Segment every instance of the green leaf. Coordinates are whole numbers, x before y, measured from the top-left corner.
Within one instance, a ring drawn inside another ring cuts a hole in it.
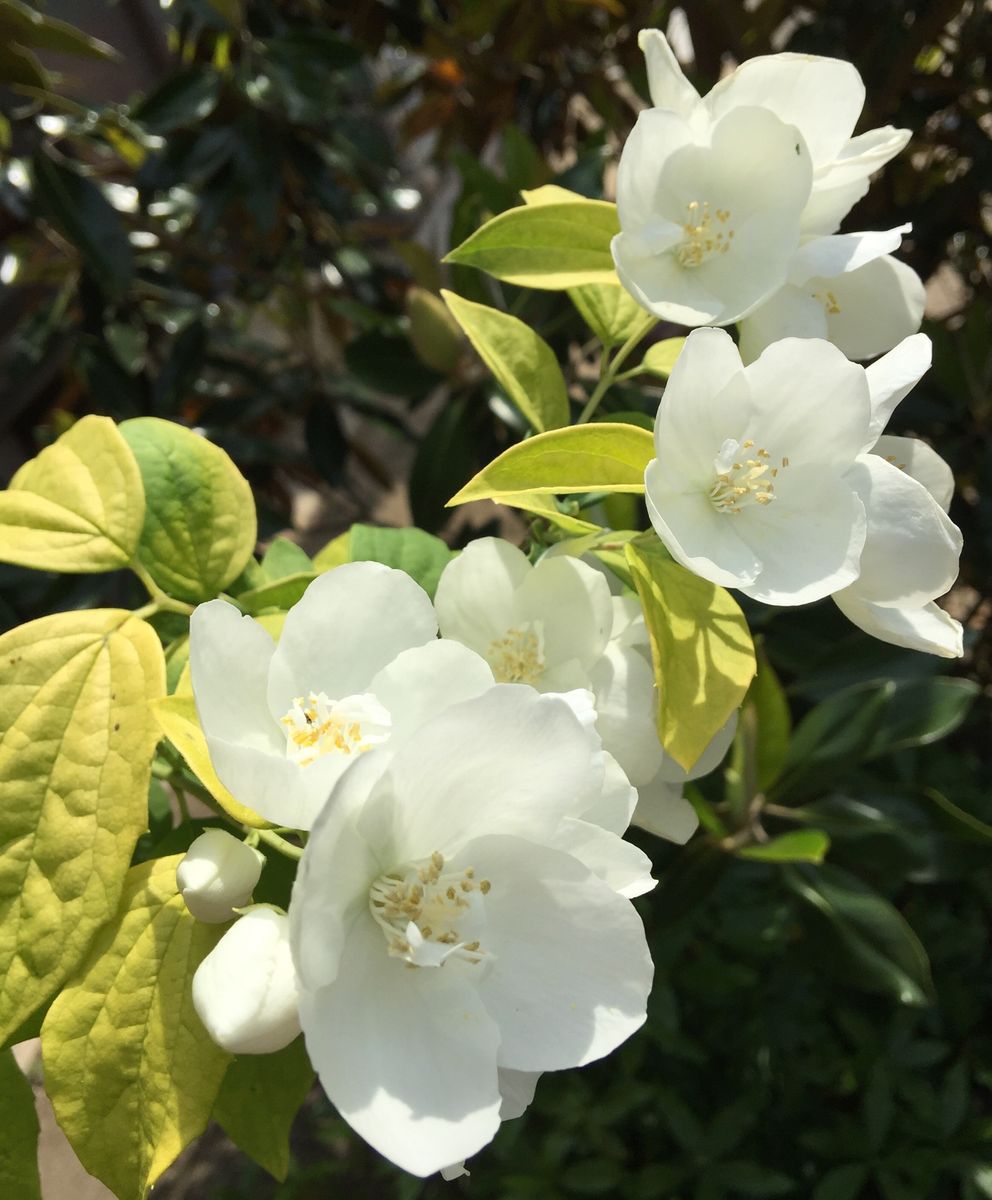
[[[305,573],[314,574],[314,563],[302,548],[297,544],[284,537],[276,537],[267,548],[261,562],[262,571],[269,581],[277,581]]]
[[[885,719],[867,750],[869,758],[911,747],[928,745],[947,736],[958,728],[967,715],[980,691],[979,685],[973,679],[936,677],[925,679],[899,681],[885,715]]]
[[[732,1196],[769,1197],[788,1195],[796,1190],[796,1185],[788,1176],[781,1172],[755,1163],[735,1160],[719,1164],[713,1169],[718,1178],[723,1181]]]
[[[134,845],[147,824],[147,797],[153,752],[159,736],[149,705],[164,694],[165,676],[162,648],[150,626],[121,610],[99,610],[47,616],[12,630],[0,639],[0,788],[4,800],[0,812],[0,1041],[49,997],[81,960],[95,932],[114,912]]]
[[[640,365],[641,370],[666,378],[670,376],[679,355],[686,341],[685,337],[675,337],[665,339],[650,346],[647,350]]]
[[[301,1036],[275,1054],[245,1055],[234,1060],[227,1070],[212,1116],[237,1145],[277,1180],[286,1180],[290,1162],[289,1135],[293,1121],[312,1085],[315,1076]]]
[[[834,866],[824,865],[816,869],[787,867],[782,876],[791,889],[823,919],[822,928],[831,932],[843,956],[849,982],[864,990],[888,995],[905,1005],[924,1006],[932,1002],[934,994],[929,962],[925,949],[912,929],[895,907],[856,877]]]
[[[313,558],[313,565],[320,573],[347,562],[350,561],[350,532],[346,531],[329,541]]]
[[[787,759],[791,732],[791,715],[787,699],[776,674],[763,650],[759,648],[756,655],[757,672],[745,700],[745,707],[754,708],[756,724],[756,778],[759,791],[767,791],[781,774]]]
[[[172,596],[193,603],[212,599],[238,577],[251,557],[256,539],[255,507],[250,486],[225,451],[179,424],[153,417],[142,417],[123,422],[119,429],[137,460],[145,490],[146,510],[137,556],[158,584]]]
[[[285,612],[300,600],[308,587],[318,576],[317,572],[311,570],[287,576],[241,593],[237,596],[238,604],[249,615],[257,616],[261,613],[274,610]]]
[[[135,866],[129,873],[115,918],[100,931],[81,970],[52,1005],[42,1030],[46,1089],[61,1127],[86,1170],[104,1182],[120,1200],[143,1200],[148,1189],[184,1148],[205,1129],[231,1057],[212,1042],[192,1006],[191,981],[197,966],[216,944],[227,927],[195,921],[176,889],[176,870],[181,854]]]
[[[569,297],[592,331],[607,348],[621,344],[636,334],[644,334],[658,319],[642,308],[618,281],[612,283],[588,284],[569,289]]]
[[[121,58],[114,48],[65,22],[42,14],[21,0],[1,0],[0,5],[0,36],[15,42],[44,50],[84,57],[112,60]]]
[[[813,1192],[812,1200],[858,1200],[868,1176],[868,1167],[861,1163],[850,1163],[835,1168],[827,1172],[819,1182]]]
[[[10,1050],[0,1053],[0,1195],[15,1200],[41,1200],[37,1152],[39,1127],[35,1107],[33,1089],[21,1072]]]
[[[935,803],[950,820],[957,834],[967,840],[982,843],[988,845],[992,844],[992,826],[956,805],[936,789],[929,788],[923,793]]]
[[[93,573],[114,570],[126,565],[136,553],[145,513],[145,501],[139,468],[126,442],[111,419],[88,414],[72,426],[65,434],[18,470],[6,491],[0,494],[0,561],[37,569],[73,573]]]
[[[34,196],[43,213],[78,250],[102,290],[117,297],[127,291],[134,274],[134,261],[126,230],[121,217],[92,181],[72,169],[54,161],[42,151],[33,158]]]
[[[709,837],[696,837],[682,848],[672,864],[662,875],[656,894],[657,900],[652,912],[652,920],[656,926],[664,929],[676,924],[682,919],[694,915],[726,873],[734,860]]]
[[[658,693],[658,732],[664,749],[685,769],[690,769],[743,700],[756,669],[754,649],[747,623],[738,605],[726,590],[698,577],[666,557],[661,548],[625,545],[625,555],[645,614]]]
[[[374,561],[402,570],[420,584],[432,599],[441,573],[455,555],[441,539],[415,528],[398,529],[358,524],[352,526],[350,533],[350,561]]]
[[[447,255],[443,261],[476,267],[501,280],[522,286],[548,290],[562,290],[591,283],[616,283],[616,277],[610,247],[611,238],[620,232],[615,206],[607,202],[582,199],[574,202],[528,205],[511,209],[494,217]]]
[[[817,864],[821,863],[830,846],[829,836],[822,830],[813,828],[806,828],[788,832],[772,839],[767,843],[743,847],[736,852],[739,857],[754,861],[773,863],[808,862]]]
[[[876,1154],[880,1151],[885,1141],[892,1123],[894,1108],[892,1086],[887,1070],[882,1062],[876,1062],[871,1072],[869,1080],[862,1097],[862,1110],[869,1149]]]
[[[454,371],[461,359],[464,351],[464,344],[458,325],[445,305],[444,301],[431,291],[418,287],[411,287],[407,293],[406,302],[410,340],[419,358],[428,366],[444,375],[449,375]]]
[[[536,435],[509,448],[479,473],[448,502],[448,508],[482,498],[513,503],[508,497],[535,494],[560,494],[596,491],[644,493],[644,469],[655,454],[651,433],[632,425],[605,423],[573,426]]]
[[[213,112],[220,95],[221,77],[215,70],[197,66],[171,74],[164,83],[144,98],[131,114],[131,118],[154,134],[162,134],[184,126],[197,125]]]
[[[570,410],[564,377],[553,352],[546,342],[525,323],[510,315],[489,307],[466,300],[447,290],[441,293],[452,314],[486,365],[530,424],[539,432],[569,425]]]

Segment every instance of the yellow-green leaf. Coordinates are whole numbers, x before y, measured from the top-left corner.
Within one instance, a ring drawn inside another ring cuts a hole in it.
[[[536,435],[511,447],[480,472],[447,503],[449,507],[480,499],[514,503],[509,497],[535,494],[560,494],[598,491],[644,493],[644,469],[654,456],[652,433],[633,425],[603,422],[573,426]]]
[[[195,969],[223,934],[226,926],[200,923],[192,917],[176,888],[175,873],[181,854],[137,865],[129,872],[116,916],[98,935],[79,973],[55,1000],[41,1029],[46,1089],[60,1125],[87,1171],[105,1183],[120,1200],[143,1200],[152,1184],[207,1124],[231,1057],[212,1042],[192,1007],[191,982]]]
[[[306,571],[290,575],[241,593],[238,597],[238,605],[249,615],[257,615],[268,610],[277,610],[286,611],[300,600],[308,587],[318,576],[318,572]]]
[[[522,190],[520,194],[526,206],[536,206],[565,203],[583,203],[588,199],[579,193],[554,184],[546,184],[537,188]]]
[[[684,768],[689,770],[718,731],[741,704],[756,669],[754,647],[745,618],[728,591],[697,576],[665,556],[664,550],[627,544],[625,554],[646,619],[659,698],[658,713],[659,737],[666,751]]]
[[[620,231],[615,205],[602,201],[581,199],[576,201],[530,204],[508,210],[493,218],[447,255],[444,261],[476,267],[501,280],[523,286],[548,290],[562,290],[590,283],[613,283],[616,278],[610,246],[611,239]]]
[[[138,550],[139,559],[159,585],[171,596],[194,603],[214,598],[243,571],[253,552],[256,539],[256,512],[250,486],[225,451],[177,423],[151,417],[142,417],[123,422],[119,430],[136,458],[144,484],[146,512]]]
[[[418,357],[428,366],[444,375],[452,373],[462,357],[464,350],[464,343],[458,327],[442,300],[431,291],[418,287],[411,287],[407,293],[406,302],[410,341]]]
[[[37,569],[73,573],[93,573],[114,570],[126,565],[135,554],[144,518],[145,504],[140,472],[131,451],[111,419],[91,415],[82,418],[53,444],[19,469],[5,492],[0,493],[0,561]]]
[[[608,347],[618,345],[637,335],[642,335],[657,322],[657,318],[642,308],[618,281],[608,283],[588,284],[569,289],[570,298],[594,334]]]
[[[641,364],[641,370],[667,378],[671,373],[685,343],[685,337],[675,337],[663,340],[650,346],[646,352]]]
[[[154,706],[154,715],[161,731],[177,749],[190,769],[203,786],[224,810],[237,822],[256,828],[268,827],[269,823],[252,810],[240,804],[219,780],[212,765],[206,740],[199,723],[193,697],[188,688],[188,669],[173,695],[160,699]]]
[[[350,561],[350,531],[346,531],[329,541],[313,558],[313,565],[321,573],[334,567]]]
[[[826,832],[815,827],[787,832],[764,843],[748,845],[736,851],[738,856],[753,861],[772,863],[806,862],[818,864],[822,862],[830,846],[830,839]]]
[[[94,610],[45,617],[16,628],[0,638],[0,914],[0,1041],[49,997],[80,962],[98,928],[113,914],[135,843],[147,826],[147,793],[153,753],[159,736],[149,705],[165,693],[165,669],[161,645],[150,626],[121,610]]]
[[[539,432],[569,425],[570,411],[565,381],[554,353],[546,342],[526,324],[515,317],[484,305],[468,301],[447,290],[441,293],[452,314],[486,365],[531,425]]]
[[[35,1109],[33,1089],[21,1072],[10,1050],[0,1053],[0,1195],[11,1200],[41,1200],[37,1153],[39,1127]]]
[[[276,1179],[282,1181],[288,1173],[290,1158],[289,1136],[294,1117],[303,1103],[313,1083],[314,1071],[308,1058],[303,1038],[299,1037],[278,1053],[259,1055],[245,1055],[234,1060],[228,1069],[212,1115],[233,1141]]]

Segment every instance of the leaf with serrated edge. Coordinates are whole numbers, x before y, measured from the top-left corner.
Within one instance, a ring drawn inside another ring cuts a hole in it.
[[[192,1007],[191,981],[198,964],[212,950],[227,926],[195,921],[176,888],[176,869],[182,854],[137,865],[129,872],[115,919],[100,931],[81,969],[52,1005],[41,1032],[46,1088],[59,1124],[86,1170],[106,1184],[120,1200],[142,1200],[153,1183],[207,1124],[231,1056],[213,1043]]]
[[[299,1037],[288,1046],[273,1054],[245,1055],[235,1059],[228,1069],[212,1115],[235,1144],[278,1180],[285,1180],[290,1164],[289,1134],[294,1118],[312,1086],[315,1075],[307,1054],[303,1038]]]
[[[696,576],[656,551],[627,544],[625,554],[645,616],[659,696],[658,729],[663,748],[687,771],[699,758],[710,741],[740,705],[756,670],[754,647],[745,618],[728,591]]]
[[[510,314],[466,300],[448,291],[442,291],[442,295],[452,314],[485,364],[530,424],[539,432],[569,425],[570,413],[565,381],[554,353],[546,342],[526,324]]]
[[[144,494],[138,464],[112,420],[92,415],[83,417],[60,438],[19,469],[5,492],[0,493],[0,561],[37,569],[73,573],[93,573],[115,570],[129,563],[137,548],[145,513]]]
[[[644,469],[654,455],[653,437],[648,431],[632,425],[602,422],[591,425],[577,425],[536,435],[507,449],[462,488],[448,503],[448,508],[482,498],[504,502],[504,497],[534,494],[564,494],[596,491],[644,493]]]
[[[113,914],[136,840],[147,826],[147,796],[152,757],[159,735],[149,705],[165,692],[165,663],[159,640],[149,625],[118,609],[51,615],[18,627],[0,638],[0,808],[0,1041],[51,995],[81,960],[96,930]]]
[[[37,1146],[39,1129],[32,1088],[21,1072],[11,1052],[0,1052],[0,1195],[15,1200],[41,1200],[37,1153]]]
[[[146,496],[146,512],[137,555],[157,583],[170,595],[193,603],[213,598],[240,574],[253,553],[256,539],[255,506],[249,484],[224,450],[176,423],[145,416],[123,422],[119,429],[139,464]]]

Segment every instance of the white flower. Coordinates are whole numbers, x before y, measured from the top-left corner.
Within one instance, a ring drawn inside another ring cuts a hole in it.
[[[222,923],[236,916],[233,910],[248,904],[266,859],[263,854],[221,829],[209,829],[196,838],[179,864],[176,873],[177,887],[183,896],[188,909],[197,920],[209,923]]]
[[[541,1072],[515,1071],[499,1067],[497,1074],[501,1100],[499,1116],[501,1122],[518,1118],[526,1111],[533,1099]],[[442,1168],[440,1173],[447,1182],[470,1174],[463,1161]]]
[[[236,1054],[273,1052],[290,1043],[300,1032],[297,985],[289,945],[289,924],[287,916],[267,906],[252,908],[229,929],[196,969],[192,986],[194,1007],[212,1039],[223,1048]]]
[[[868,440],[871,409],[865,369],[849,362],[834,346],[818,340],[786,339],[770,346],[755,362],[745,367],[730,337],[723,330],[703,329],[691,332],[665,389],[654,428],[656,455],[645,472],[647,509],[656,532],[676,560],[698,575],[770,604],[801,604],[827,596],[857,579],[866,530],[865,508],[847,474]]]
[[[489,1142],[499,1126],[502,1103],[499,1068],[535,1073],[581,1065],[609,1053],[643,1023],[652,968],[639,918],[630,903],[603,881],[611,857],[632,849],[604,829],[596,852],[599,876],[561,844],[562,833],[596,802],[601,764],[587,730],[562,699],[502,684],[426,723],[385,765],[374,751],[343,775],[313,829],[298,873],[290,908],[293,956],[300,984],[300,1013],[308,1051],[329,1097],[352,1127],[388,1158],[413,1174],[426,1175],[460,1162]]]
[[[741,357],[752,362],[771,343],[785,337],[823,338],[838,346],[849,359],[863,360],[882,354],[919,329],[925,306],[925,289],[918,275],[908,266],[892,257],[889,251],[897,247],[902,233],[910,228],[905,226],[883,233],[859,233],[816,238],[806,242],[793,258],[789,271],[789,282],[739,323]]]
[[[802,231],[807,234],[832,234],[853,205],[867,192],[871,175],[901,151],[909,141],[911,131],[885,126],[851,137],[864,105],[865,87],[855,67],[844,60],[789,52],[756,57],[741,64],[702,98],[685,76],[661,30],[643,30],[638,41],[645,54],[652,102],[659,109],[669,109],[697,128],[739,109],[761,107],[799,130],[812,161],[812,188],[802,216]]]
[[[190,621],[190,668],[197,710],[218,777],[241,803],[280,825],[308,829],[337,779],[352,762],[377,745],[395,747],[414,733],[421,722],[448,704],[480,693],[494,681],[487,665],[464,648],[436,640],[437,622],[428,595],[406,574],[376,563],[362,562],[341,566],[317,578],[288,614],[278,645],[259,624],[220,599],[198,606]]]
[[[929,447],[916,439],[879,435],[893,409],[930,365],[931,347],[925,335],[915,335],[866,370],[874,414],[865,450],[849,476],[866,506],[868,525],[858,580],[832,597],[851,622],[874,636],[897,645],[949,657],[962,655],[962,626],[932,602],[949,590],[957,575],[961,533],[946,515],[955,484],[949,466]]]
[[[692,118],[661,107],[642,111],[622,153],[617,176],[617,209],[621,232],[613,238],[612,251],[619,279],[639,303],[658,317],[688,325],[727,324],[743,316],[785,283],[788,263],[800,240],[800,217],[810,193],[811,161],[801,135],[767,108],[752,106],[732,109],[713,118],[700,108]]]

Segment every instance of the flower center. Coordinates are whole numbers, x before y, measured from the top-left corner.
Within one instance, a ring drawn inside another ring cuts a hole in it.
[[[287,756],[302,766],[307,766],[323,755],[333,753],[348,755],[362,753],[388,739],[391,729],[391,718],[387,710],[370,694],[354,695],[335,701],[322,692],[311,692],[307,698],[297,697],[281,722],[287,729]]]
[[[543,637],[543,622],[533,621],[518,627],[509,628],[503,636],[492,641],[485,655],[497,682],[536,685],[545,668]]]
[[[735,235],[729,224],[731,217],[730,210],[719,208],[712,210],[708,201],[694,201],[688,203],[686,220],[681,224],[686,237],[675,247],[675,255],[680,266],[684,268],[696,268],[713,256],[727,252]]]
[[[812,298],[820,302],[828,315],[838,315],[842,310],[836,296],[832,291],[816,291],[811,293]]]
[[[477,881],[472,867],[459,871],[445,870],[445,859],[436,850],[429,858],[411,863],[379,876],[369,889],[370,913],[385,934],[389,956],[401,958],[414,967],[440,967],[451,957],[473,964],[481,963],[486,956],[478,937],[485,925],[484,897],[492,887],[488,880]]]
[[[718,511],[738,514],[749,504],[767,505],[775,499],[773,480],[781,469],[789,466],[788,458],[781,458],[781,467],[773,466],[771,454],[764,448],[754,449],[755,443],[750,439],[740,442],[734,439],[726,439],[714,461],[716,480],[709,493],[709,498]]]

